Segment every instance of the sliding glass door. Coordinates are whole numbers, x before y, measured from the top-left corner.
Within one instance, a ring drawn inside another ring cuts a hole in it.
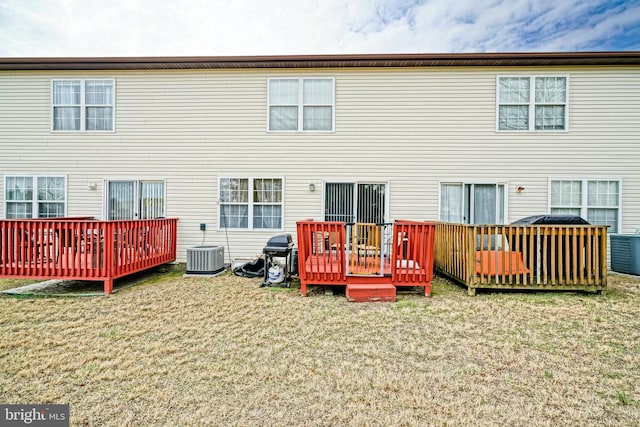
[[[353,183],[325,183],[324,211],[324,221],[332,221],[370,223],[383,223],[387,220],[386,213],[387,191],[387,185],[384,183],[351,182]]]
[[[465,183],[443,183],[441,186],[440,209],[440,218],[442,221],[471,224],[502,224],[505,220],[505,184]]]
[[[107,181],[106,192],[106,219],[113,220],[150,219],[155,218],[164,217],[164,181],[158,181],[112,180],[114,181]]]

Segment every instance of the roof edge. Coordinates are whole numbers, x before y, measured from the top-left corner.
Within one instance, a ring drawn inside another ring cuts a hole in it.
[[[450,66],[525,66],[548,65],[640,65],[640,51],[604,51],[600,52],[538,52],[516,53],[439,53],[389,54],[345,54],[254,56],[195,56],[173,57],[36,57],[0,58],[0,70],[112,70],[161,69],[226,69],[249,68],[324,68],[357,67],[427,67]]]

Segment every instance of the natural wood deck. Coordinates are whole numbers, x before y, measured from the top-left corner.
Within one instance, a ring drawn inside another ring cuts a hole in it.
[[[436,240],[435,263],[438,271],[467,286],[470,294],[474,294],[476,289],[488,288],[499,289],[530,289],[599,291],[606,287],[607,277],[607,226],[575,225],[473,225],[446,223],[438,223],[436,227]]]

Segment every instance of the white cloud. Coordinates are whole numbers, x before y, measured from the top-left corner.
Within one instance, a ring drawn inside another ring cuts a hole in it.
[[[637,0],[567,0],[560,2],[542,2],[535,0],[354,0],[347,2],[336,0],[156,0],[0,0],[0,56],[131,56],[248,55],[337,53],[535,51],[640,49],[640,5]]]

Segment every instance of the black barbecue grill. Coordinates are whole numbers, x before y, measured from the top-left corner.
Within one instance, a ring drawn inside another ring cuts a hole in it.
[[[264,281],[261,286],[274,286],[289,287],[291,274],[295,272],[296,267],[292,259],[293,246],[294,246],[291,234],[281,234],[272,237],[268,240],[267,245],[263,249],[263,253],[265,258]],[[295,262],[297,265],[297,258]]]
[[[267,244],[268,245],[264,247],[263,252],[266,255],[277,257],[287,257],[290,253],[293,247],[293,242],[291,234],[281,234],[273,237],[268,240]]]

